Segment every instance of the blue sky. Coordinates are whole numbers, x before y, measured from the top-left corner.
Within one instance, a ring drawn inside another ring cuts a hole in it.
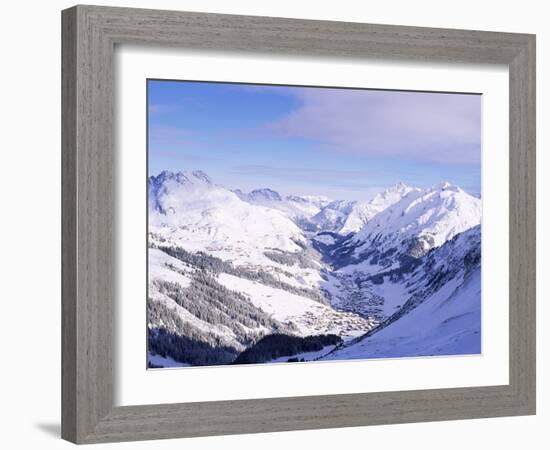
[[[179,171],[201,169],[210,175],[217,184],[246,191],[261,187],[269,187],[283,194],[320,194],[339,199],[367,199],[380,190],[401,181],[413,186],[426,187],[446,180],[476,194],[480,192],[481,95],[475,95],[371,90],[210,83],[180,81],[148,80],[149,174],[153,175],[163,170]]]

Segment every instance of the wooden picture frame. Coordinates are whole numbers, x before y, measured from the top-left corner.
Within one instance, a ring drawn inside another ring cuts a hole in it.
[[[336,22],[88,6],[76,6],[62,12],[62,211],[62,438],[77,443],[87,443],[358,426],[380,424],[535,414],[535,35]],[[117,44],[150,44],[167,47],[301,55],[364,58],[384,58],[428,61],[503,64],[509,67],[510,105],[509,113],[510,173],[509,385],[496,386],[244,400],[114,407],[113,398],[113,325],[115,270],[113,258],[114,222],[113,53]]]

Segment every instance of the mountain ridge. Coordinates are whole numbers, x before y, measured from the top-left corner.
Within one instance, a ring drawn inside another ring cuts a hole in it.
[[[268,334],[283,334],[300,337],[333,335],[344,341],[331,354],[377,334],[378,354],[347,351],[339,355],[390,354],[390,347],[381,341],[391,328],[393,334],[401,332],[393,323],[399,323],[430,298],[435,306],[441,289],[456,289],[476,293],[475,280],[465,285],[463,267],[470,266],[479,269],[481,200],[446,182],[422,189],[399,183],[384,190],[367,202],[332,200],[322,196],[283,195],[269,188],[259,188],[246,193],[218,185],[202,170],[180,172],[164,171],[148,178],[150,259],[149,302],[152,308],[149,323],[153,364],[226,364]],[[190,351],[189,361],[181,351],[170,353],[170,341]],[[191,349],[197,349],[206,354],[204,358]],[[472,314],[472,333],[477,326]],[[202,299],[197,305],[192,298]]]

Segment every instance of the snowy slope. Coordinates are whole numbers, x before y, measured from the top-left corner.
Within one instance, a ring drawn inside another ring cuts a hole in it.
[[[323,267],[316,252],[310,248],[304,233],[283,211],[242,200],[242,193],[236,193],[217,185],[202,171],[181,173],[164,172],[149,181],[149,295],[151,340],[158,347],[152,364],[173,359],[183,363],[180,350],[174,355],[165,349],[167,342],[178,342],[178,348],[192,348],[205,344],[209,360],[220,362],[231,361],[239,353],[266,334],[281,333],[304,336],[330,333],[349,339],[361,335],[375,326],[375,321],[350,312],[338,312],[331,307],[320,288]],[[282,202],[276,192],[263,189],[253,193],[256,202]],[[324,203],[325,199],[313,197],[309,199],[291,199],[295,203]],[[210,349],[214,345],[224,347],[221,355]],[[190,362],[206,363],[201,357]]]
[[[324,231],[335,232],[342,235],[347,235],[358,231],[370,220],[377,214],[400,200],[411,191],[419,190],[408,186],[403,183],[399,183],[378,194],[372,199],[368,201],[351,201],[337,200],[326,203],[320,209],[318,213],[311,218],[311,222],[315,224],[316,230],[322,232]]]
[[[383,249],[387,249],[411,238],[415,239],[421,244],[421,248],[413,250],[419,254],[425,254],[429,249],[440,246],[457,234],[479,224],[481,217],[481,202],[458,187],[446,183],[442,183],[424,191],[415,190],[406,195],[402,200],[385,210],[359,231],[354,238],[354,242],[363,244],[356,250],[356,254],[376,240],[376,245],[379,246],[380,241],[384,242]]]
[[[386,327],[355,344],[337,350],[322,358],[326,360],[380,358],[423,356],[467,354],[479,354],[481,350],[480,269],[478,268],[461,283],[452,282],[429,297],[418,307]]]
[[[353,205],[342,226],[338,229],[339,234],[345,235],[358,232],[365,224],[378,214],[399,201],[405,196],[411,192],[419,192],[420,190],[416,188],[410,187],[401,182],[376,195],[373,199],[367,202],[358,202]]]
[[[357,202],[353,201],[336,200],[329,203],[320,210],[316,215],[311,218],[311,222],[315,224],[317,230],[324,231],[339,232],[349,216]]]
[[[217,280],[231,290],[247,293],[251,301],[255,306],[268,313],[275,319],[295,330],[293,334],[304,336],[324,334],[334,334],[346,339],[359,336],[370,330],[377,324],[376,320],[363,318],[353,313],[337,311],[328,306],[296,294],[231,275],[221,273]]]
[[[155,328],[162,327],[175,334],[181,334],[192,329],[199,333],[213,337],[225,345],[240,350],[244,349],[243,343],[228,327],[222,324],[215,324],[199,318],[177,303],[174,299],[160,290],[158,282],[168,282],[176,284],[181,288],[188,288],[193,277],[196,273],[196,269],[165,253],[158,249],[149,249],[148,253],[149,265],[149,278],[148,295],[150,303],[170,311],[186,324],[187,330],[178,329],[175,324],[168,321],[149,320],[149,328]],[[269,331],[266,327],[258,326],[247,330],[253,335],[262,335]]]
[[[162,280],[177,283],[184,288],[188,287],[194,272],[194,269],[184,264],[179,260],[157,249],[151,248],[148,251],[148,273],[149,281]]]
[[[327,359],[342,359],[454,354],[471,354],[480,352],[480,328],[481,286],[480,280],[481,260],[481,229],[478,225],[456,236],[439,248],[433,250],[419,260],[418,264],[413,270],[395,277],[396,271],[388,271],[381,274],[382,283],[370,287],[381,290],[390,302],[400,301],[401,305],[380,326],[369,333],[366,338],[357,343],[332,353]]]
[[[442,183],[426,190],[413,190],[406,194],[401,200],[374,216],[363,228],[334,251],[334,258],[338,261],[338,265],[353,265],[354,268],[369,272],[385,268],[397,263],[403,264],[403,257],[419,258],[431,249],[438,247],[458,234],[481,223],[481,200],[468,194],[458,187],[446,183]]]
[[[239,190],[234,191],[240,199],[251,204],[279,210],[300,226],[307,228],[310,223],[310,219],[314,216],[325,206],[332,201],[324,196],[307,196],[291,195],[284,197],[274,190],[267,188],[262,188],[246,193]]]
[[[421,191],[408,186],[403,183],[399,183],[378,194],[371,201],[355,201],[331,200],[324,196],[305,196],[291,195],[284,197],[274,190],[267,188],[256,189],[247,193],[237,190],[233,191],[242,200],[252,204],[275,209],[284,213],[301,227],[309,231],[330,231],[345,235],[359,231],[365,224],[377,214],[400,200],[411,191]]]
[[[149,253],[148,323],[150,343],[149,362],[153,367],[169,367],[208,364],[226,364],[232,362],[240,353],[266,335],[279,334],[305,336],[332,334],[340,336],[345,341],[358,337],[376,326],[377,322],[349,312],[340,312],[309,297],[302,290],[289,291],[288,285],[277,283],[273,286],[262,277],[255,281],[246,278],[246,273],[235,269],[238,276],[222,272],[218,273],[207,268],[196,254],[190,261],[199,263],[192,264],[183,257],[176,258],[157,248],[150,248]],[[199,353],[190,356],[187,350]]]
[[[423,256],[415,259],[408,260],[406,264],[395,262],[385,267],[375,264],[366,263],[349,265],[328,273],[322,286],[329,295],[333,306],[339,309],[354,312],[365,317],[374,317],[382,322],[402,310],[410,296],[414,294],[421,299],[431,294],[431,285],[447,281],[458,276],[472,264],[479,264],[481,244],[481,231],[479,225],[453,237],[440,247],[433,249]]]
[[[252,263],[260,263],[265,260],[264,251],[275,248],[281,251],[292,252],[301,251],[306,244],[306,238],[296,224],[283,213],[274,209],[250,204],[241,200],[234,192],[214,184],[207,175],[200,171],[185,173],[163,172],[156,177],[151,177],[149,183],[149,230],[154,243],[158,239],[192,251],[206,251],[223,259],[232,259],[239,264]]]
[[[322,195],[290,195],[286,197],[286,201],[292,201],[300,203],[308,203],[314,205],[318,208],[321,209],[333,201],[333,200],[326,196]]]

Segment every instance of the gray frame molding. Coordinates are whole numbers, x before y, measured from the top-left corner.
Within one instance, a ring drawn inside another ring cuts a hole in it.
[[[87,443],[279,431],[534,414],[535,410],[535,35],[259,17],[88,6],[76,6],[62,12],[62,235],[62,438],[78,443]],[[509,67],[510,101],[510,384],[499,386],[249,400],[114,407],[112,357],[114,295],[113,228],[114,223],[113,54],[115,45],[124,43],[180,47],[196,49],[357,58],[368,57],[495,64],[505,64]]]

